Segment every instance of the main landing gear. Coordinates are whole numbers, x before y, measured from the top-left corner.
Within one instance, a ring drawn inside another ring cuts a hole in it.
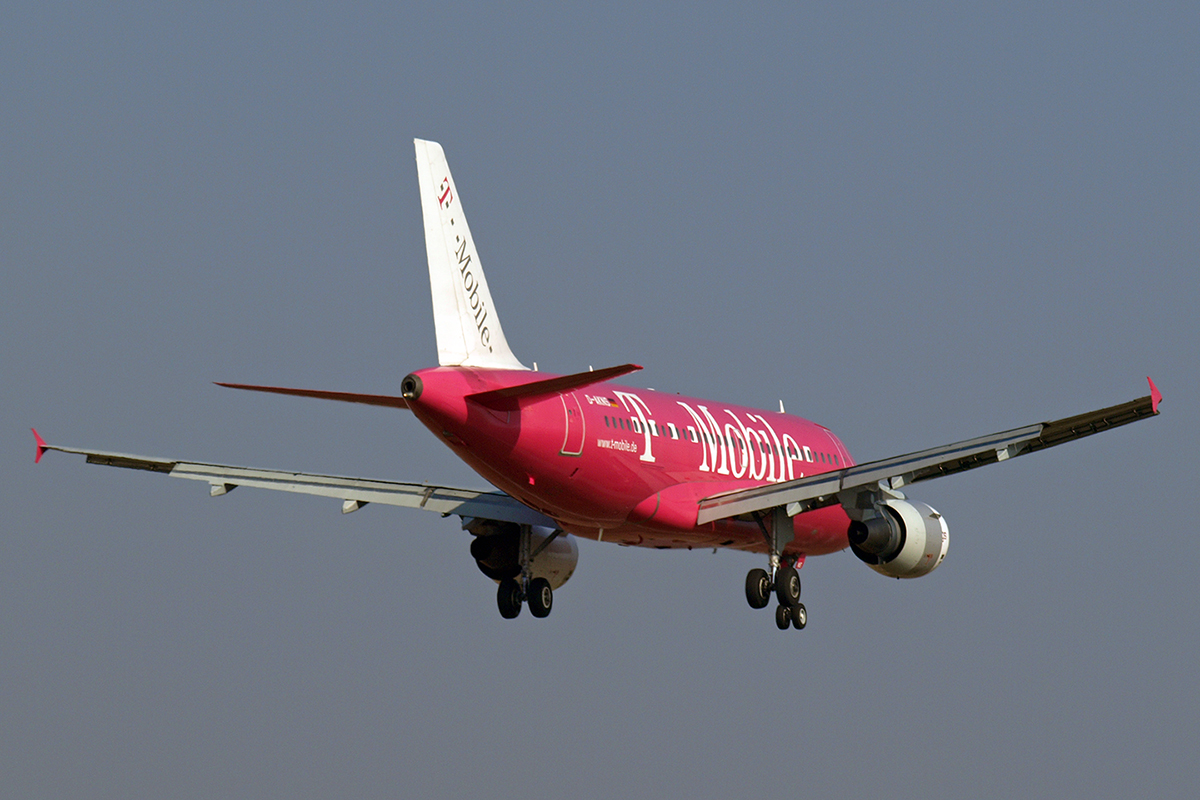
[[[535,578],[529,582],[527,590],[522,590],[520,583],[514,579],[502,580],[498,588],[497,601],[501,616],[506,619],[516,618],[520,613],[523,602],[527,602],[532,615],[537,618],[544,618],[549,615],[553,602],[553,595],[550,583],[544,578]]]
[[[804,604],[800,602],[801,584],[796,566],[781,562],[781,552],[794,536],[792,520],[783,508],[774,508],[772,512],[770,529],[765,522],[765,515],[756,514],[755,518],[768,544],[770,571],[758,568],[749,571],[746,580],[746,598],[751,608],[760,609],[770,604],[772,592],[778,600],[775,616],[777,627],[783,631],[791,627],[800,630],[807,625],[807,612]]]
[[[776,579],[772,581],[769,573],[765,569],[757,568],[750,571],[746,580],[746,598],[751,607],[757,609],[764,608],[771,603],[772,593],[778,598],[775,617],[777,626],[781,631],[793,627],[799,631],[807,625],[807,611],[800,599],[801,586],[798,572],[794,566],[784,565],[776,568]]]
[[[501,616],[506,619],[516,618],[520,613],[523,603],[527,603],[531,614],[536,618],[545,618],[550,614],[553,603],[553,594],[550,582],[544,577],[531,577],[531,566],[534,558],[558,536],[561,531],[556,531],[531,552],[531,532],[529,526],[523,525],[520,532],[518,562],[520,566],[520,575],[516,578],[505,579],[500,582],[497,594],[497,603]]]

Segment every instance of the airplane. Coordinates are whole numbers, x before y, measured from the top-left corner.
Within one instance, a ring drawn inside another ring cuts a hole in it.
[[[439,366],[414,371],[401,380],[399,396],[221,383],[231,388],[407,410],[495,490],[333,476],[148,457],[47,444],[35,430],[36,462],[49,450],[84,455],[87,463],[149,471],[207,483],[214,498],[242,486],[321,496],[341,501],[343,514],[375,502],[458,516],[479,569],[497,584],[497,607],[502,618],[513,619],[526,604],[534,618],[550,615],[555,591],[571,577],[579,560],[576,538],[647,548],[724,548],[766,555],[766,564],[747,573],[744,593],[751,608],[766,608],[775,598],[778,629],[805,629],[808,619],[798,571],[808,558],[849,550],[882,576],[911,579],[929,574],[945,560],[949,541],[947,522],[938,511],[900,491],[911,484],[1004,461],[1157,415],[1162,395],[1149,377],[1150,395],[1109,407],[867,463],[857,463],[831,429],[783,411],[768,411],[610,383],[642,368],[633,363],[565,375],[544,374],[521,363],[508,346],[443,148],[433,141],[414,139]]]

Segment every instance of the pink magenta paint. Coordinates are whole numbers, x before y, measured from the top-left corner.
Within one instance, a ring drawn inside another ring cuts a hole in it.
[[[422,387],[419,398],[407,400],[413,415],[479,474],[500,489],[559,521],[567,532],[596,540],[602,528],[604,540],[647,547],[726,547],[766,553],[766,542],[756,522],[731,519],[696,526],[699,499],[717,494],[840,469],[854,464],[840,441],[828,429],[800,417],[605,383],[521,401],[506,411],[473,402],[470,396],[561,377],[525,371],[438,367],[414,372]],[[795,537],[784,553],[791,558],[835,552],[847,547],[848,518],[839,505],[794,516]]]

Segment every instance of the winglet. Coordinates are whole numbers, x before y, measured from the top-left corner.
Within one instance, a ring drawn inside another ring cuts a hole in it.
[[[34,428],[30,428],[35,438],[37,449],[35,459],[35,464],[39,462],[41,458],[48,449],[46,443]]]
[[[1147,380],[1149,384],[1151,393],[1151,406],[1153,414],[1158,414],[1158,406],[1162,399],[1161,393],[1155,385],[1152,379],[1147,375]]]

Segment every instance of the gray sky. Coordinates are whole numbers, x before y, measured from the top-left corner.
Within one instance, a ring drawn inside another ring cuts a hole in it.
[[[991,11],[950,4],[690,6],[685,10],[548,5],[498,13],[469,6],[166,10],[18,3],[0,23],[0,258],[3,535],[0,539],[0,794],[16,797],[641,796],[971,797],[1194,797],[1200,775],[1195,544],[1200,242],[1200,8],[1195,4],[997,4]],[[950,523],[947,562],[920,581],[887,581],[845,553],[809,561],[803,571],[809,629],[785,634],[741,597],[751,555],[645,551],[581,542],[580,566],[547,620],[502,621],[456,521],[375,506],[342,518],[336,502],[244,490],[213,501],[200,484],[96,467],[57,453],[33,467],[32,424],[54,443],[306,471],[483,485],[403,412],[223,391],[214,379],[394,394],[404,373],[436,362],[412,144],[414,136],[444,144],[513,351],[545,370],[571,371],[635,361],[646,366],[630,383],[798,413],[832,427],[862,461],[1133,399],[1153,374],[1165,396],[1162,417],[1015,462],[915,487]]]

